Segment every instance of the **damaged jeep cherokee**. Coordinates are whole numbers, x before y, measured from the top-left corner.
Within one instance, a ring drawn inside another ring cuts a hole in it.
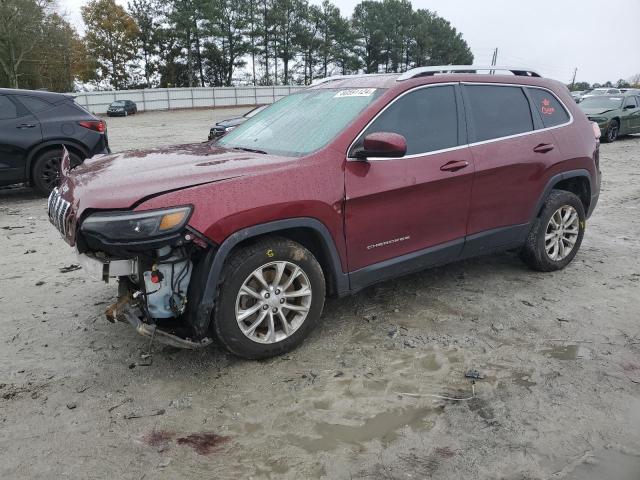
[[[118,301],[107,310],[108,318],[131,323],[140,334],[183,348],[202,348],[215,341],[236,355],[257,360],[279,354],[298,346],[319,321],[326,295],[340,296],[361,290],[371,284],[433,266],[500,250],[519,248],[523,260],[534,269],[547,272],[564,268],[578,252],[588,219],[599,197],[599,130],[581,113],[564,85],[526,69],[469,66],[420,67],[404,73],[331,77],[276,102],[216,142],[95,157],[72,169],[67,155],[62,163],[61,182],[48,199],[49,218],[70,245],[76,248],[85,270],[105,281],[118,280]]]

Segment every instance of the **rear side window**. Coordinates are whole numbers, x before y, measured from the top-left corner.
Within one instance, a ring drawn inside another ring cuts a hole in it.
[[[45,110],[51,107],[51,104],[41,99],[35,97],[29,96],[24,96],[20,95],[22,96],[18,96],[19,101],[32,113],[37,113]]]
[[[0,95],[0,120],[13,119],[18,117],[17,113],[17,109],[14,103],[6,96]]]
[[[482,85],[464,85],[466,97],[469,104],[470,114],[473,123],[472,142],[478,142],[533,131],[533,123],[529,103],[521,87]]]
[[[356,144],[356,148],[362,145],[365,136],[371,133],[380,132],[388,132],[397,133],[405,137],[407,144],[407,155],[431,152],[457,146],[458,142],[458,125],[455,86],[440,86],[419,89],[404,95],[394,102],[369,126]]]
[[[536,88],[527,88],[528,92],[531,97],[534,107],[539,113],[542,119],[543,124],[545,128],[551,127],[563,124],[568,122],[570,118],[566,110],[553,94],[545,90]]]

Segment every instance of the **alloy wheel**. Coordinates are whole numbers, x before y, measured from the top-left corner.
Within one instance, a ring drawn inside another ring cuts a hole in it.
[[[49,158],[43,166],[42,171],[42,178],[43,182],[47,187],[50,190],[57,186],[60,178],[60,172],[62,157],[56,157],[58,156]]]
[[[607,141],[612,142],[616,140],[618,135],[619,129],[618,125],[614,121],[609,127],[607,131]]]
[[[550,259],[554,261],[560,261],[566,258],[573,250],[579,234],[579,217],[578,213],[574,207],[569,205],[564,205],[556,210],[548,222],[545,235],[545,250]]]
[[[237,323],[244,335],[253,341],[260,343],[277,343],[293,335],[305,321],[311,307],[312,293],[311,284],[307,275],[299,266],[287,261],[277,261],[263,265],[252,272],[243,282],[236,299],[235,313]]]

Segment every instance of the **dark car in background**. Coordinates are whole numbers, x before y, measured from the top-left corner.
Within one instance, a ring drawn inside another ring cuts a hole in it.
[[[118,100],[111,103],[107,111],[107,116],[127,116],[130,114],[137,114],[137,107],[136,103],[130,100]]]
[[[601,137],[603,142],[613,142],[620,136],[637,133],[640,133],[640,95],[627,93],[618,95],[603,95],[588,97],[583,100],[579,105],[582,110],[590,120],[598,124],[601,131]]]
[[[213,140],[221,137],[260,112],[265,109],[268,105],[260,105],[241,116],[223,120],[210,129],[208,139]]]
[[[11,89],[0,89],[0,186],[28,182],[43,194],[48,194],[58,183],[63,146],[68,150],[71,163],[75,165],[80,164],[85,159],[100,153],[110,153],[105,122],[99,119],[74,102],[73,96],[48,92]]]

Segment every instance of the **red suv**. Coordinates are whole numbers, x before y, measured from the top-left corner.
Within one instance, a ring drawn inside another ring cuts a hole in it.
[[[234,354],[254,359],[276,355],[299,345],[319,321],[326,295],[350,294],[374,283],[431,266],[520,246],[523,261],[536,270],[549,271],[563,269],[576,255],[584,235],[585,221],[596,205],[600,185],[598,132],[579,109],[562,83],[542,78],[531,70],[513,69],[503,75],[477,73],[500,67],[421,67],[405,73],[332,77],[280,100],[214,143],[129,152],[91,159],[70,170],[68,161],[63,161],[61,185],[49,196],[49,216],[69,244],[76,247],[85,269],[102,279],[119,278],[119,300],[107,311],[112,320],[130,321],[141,334],[183,348],[200,348],[216,340]]]

